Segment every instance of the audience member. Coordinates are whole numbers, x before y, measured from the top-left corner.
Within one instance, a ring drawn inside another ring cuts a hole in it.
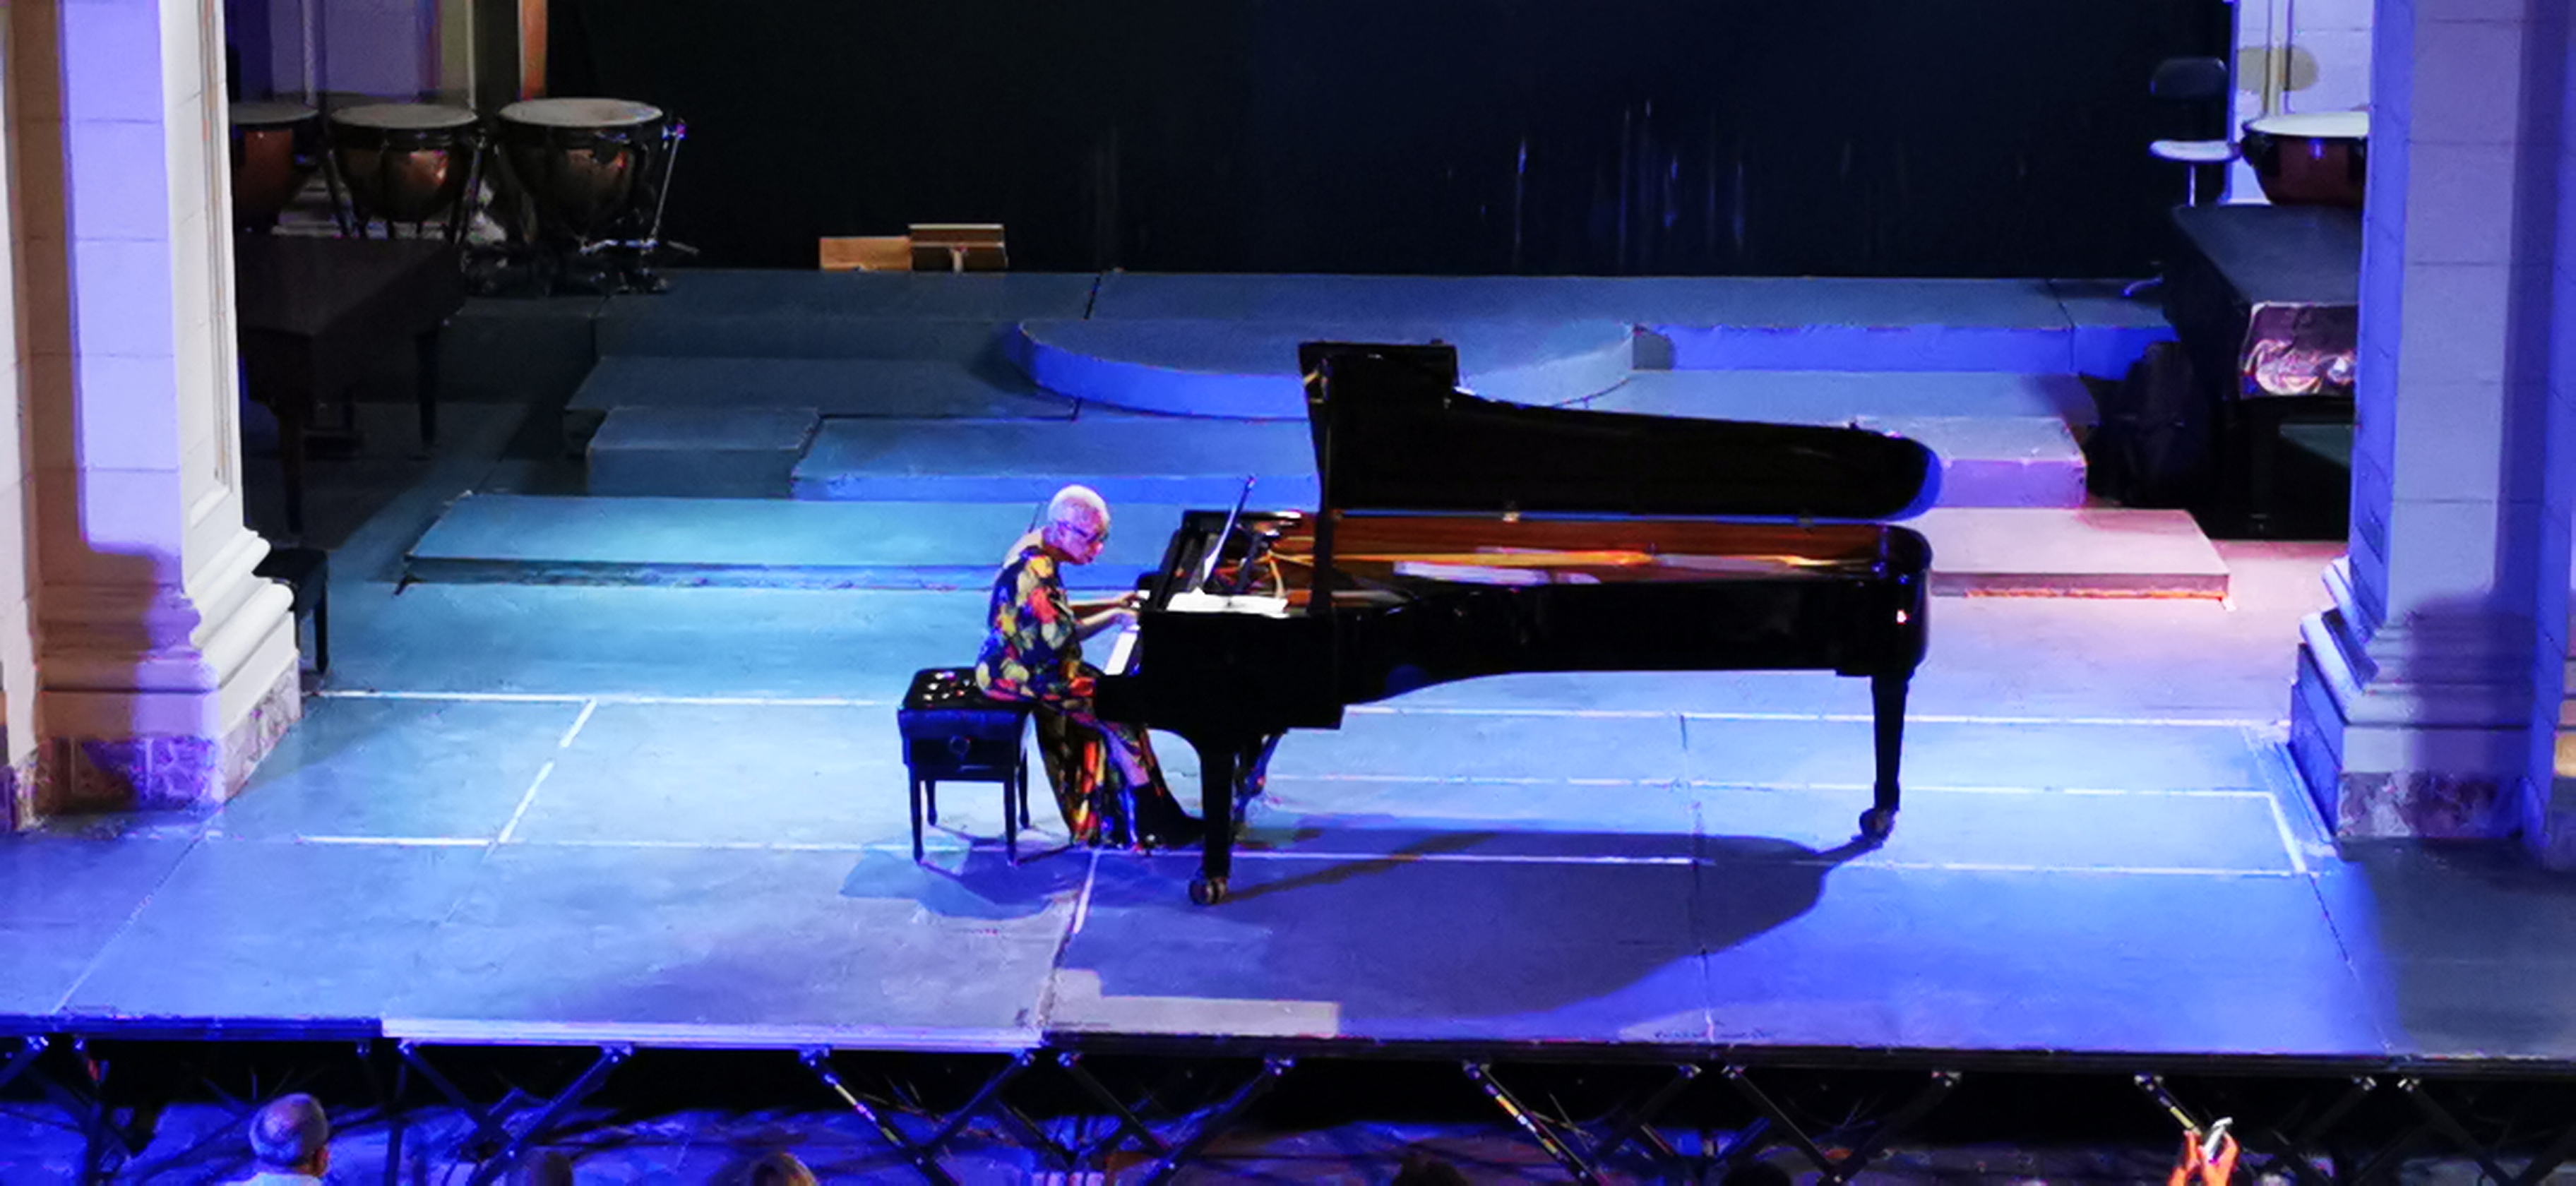
[[[2220,1133],[2214,1157],[2204,1146],[2205,1137],[2199,1132],[2186,1130],[2184,1134],[2184,1148],[2168,1179],[2168,1186],[2226,1186],[2232,1176],[2241,1150],[2233,1136]]]
[[[244,1186],[296,1186],[322,1182],[329,1165],[330,1124],[322,1106],[310,1094],[285,1095],[261,1108],[251,1119],[248,1135],[256,1174],[245,1181]]]
[[[564,1152],[548,1150],[537,1154],[523,1163],[521,1174],[521,1186],[573,1186],[575,1179],[572,1160]]]
[[[818,1180],[811,1170],[793,1154],[781,1151],[767,1154],[753,1163],[746,1176],[748,1186],[819,1186]]]
[[[1390,1186],[1468,1186],[1468,1179],[1451,1164],[1423,1150],[1413,1149],[1406,1152]]]

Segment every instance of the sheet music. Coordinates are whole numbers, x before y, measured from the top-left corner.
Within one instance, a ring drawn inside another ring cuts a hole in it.
[[[1163,608],[1173,612],[1204,613],[1243,613],[1274,617],[1288,617],[1289,601],[1283,597],[1248,595],[1220,595],[1192,592],[1173,593]],[[1110,675],[1128,674],[1133,661],[1138,635],[1137,625],[1131,622],[1120,631],[1101,670]]]
[[[1290,602],[1283,597],[1244,594],[1224,595],[1185,591],[1173,593],[1163,608],[1172,612],[1207,613],[1244,613],[1275,617],[1287,616]]]

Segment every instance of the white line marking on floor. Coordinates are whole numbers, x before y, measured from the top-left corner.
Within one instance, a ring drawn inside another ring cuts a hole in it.
[[[1077,896],[1076,904],[1067,933],[1067,942],[1081,933],[1089,914],[1095,888],[1101,854],[1099,850],[1095,849],[1090,851],[1083,884]]]
[[[576,703],[588,698],[577,694],[524,693],[419,692],[367,689],[326,689],[316,694],[323,699],[367,699],[445,701],[492,703]]]
[[[2288,878],[2304,876],[2293,870],[2190,867],[2070,866],[1994,863],[1882,861],[1864,858],[1847,863],[1852,866],[1902,871],[1938,871],[2165,876],[2211,876]]]
[[[482,848],[494,843],[489,837],[394,837],[294,835],[271,838],[230,837],[231,842],[316,844],[323,845],[437,848]]]
[[[635,705],[791,707],[884,707],[896,704],[893,700],[862,697],[792,697],[710,696],[606,693],[498,693],[353,689],[333,689],[317,693],[321,698],[488,703],[566,704],[585,703]]]
[[[563,735],[559,741],[559,749],[568,749],[580,731],[589,721],[597,710],[599,702],[595,699],[584,702],[583,708]]]
[[[1352,715],[1495,717],[1561,717],[1581,719],[1650,719],[1677,715],[1686,719],[1710,721],[1872,723],[1872,714],[1797,712],[1720,711],[1688,709],[1635,710],[1613,709],[1488,708],[1439,706],[1410,707],[1373,705],[1350,707]],[[2282,720],[2208,717],[2014,716],[1912,713],[1905,718],[1908,724],[2131,726],[2210,728],[2262,727],[2283,724]]]
[[[539,790],[555,768],[556,763],[550,759],[540,769],[523,795],[512,815],[494,843],[499,844],[511,843],[520,822],[531,806]]]
[[[2311,871],[2305,860],[2286,814],[2280,803],[2277,795],[2267,793],[2263,796],[2271,812],[2277,831],[2294,870],[2301,876],[2308,876]]]

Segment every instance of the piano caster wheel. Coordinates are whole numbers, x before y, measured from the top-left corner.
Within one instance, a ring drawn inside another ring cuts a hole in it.
[[[1858,821],[1862,837],[1872,843],[1883,842],[1891,832],[1895,818],[1895,811],[1875,807],[1862,812]]]
[[[1223,901],[1227,895],[1227,881],[1221,878],[1215,879],[1201,877],[1192,879],[1189,888],[1190,901],[1199,906],[1213,906]]]

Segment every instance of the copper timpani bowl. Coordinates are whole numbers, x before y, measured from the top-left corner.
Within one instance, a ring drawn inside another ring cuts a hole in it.
[[[321,162],[321,129],[315,110],[294,103],[251,101],[229,105],[231,189],[236,224],[263,228],[271,224],[308,182]]]
[[[2367,111],[2286,114],[2263,117],[2247,122],[2242,143],[2243,158],[2251,165],[2267,198],[2276,205],[2321,205],[2357,208],[2362,206],[2365,187],[2369,117]]]
[[[523,228],[533,238],[594,239],[628,211],[665,146],[666,114],[652,105],[616,99],[564,98],[522,101],[501,109],[494,126],[502,167],[535,225]]]
[[[435,104],[390,103],[362,105],[334,111],[331,116],[334,161],[361,222],[374,218],[418,224],[447,212],[464,196],[476,147],[478,116],[468,109]]]

